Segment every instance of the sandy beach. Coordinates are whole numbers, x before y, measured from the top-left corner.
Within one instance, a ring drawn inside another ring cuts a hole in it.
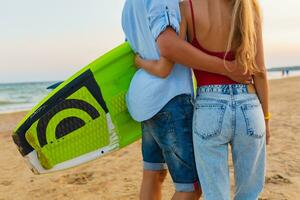
[[[25,111],[20,113],[0,114],[0,200],[44,200],[42,199],[61,200],[121,200],[138,199],[139,188],[142,175],[142,169],[141,154],[140,150],[141,142],[139,141],[124,149],[97,160],[91,162],[73,169],[47,175],[34,175],[26,165],[22,157],[17,150],[11,138],[12,131],[16,124],[25,115]],[[294,200],[299,199],[300,183],[300,83],[300,77],[293,77],[280,80],[274,80],[270,81],[271,98],[271,110],[273,117],[271,124],[271,132],[272,134],[271,143],[268,147],[268,162],[266,184],[265,188],[261,196],[260,200]],[[163,200],[169,200],[174,191],[170,176],[168,176],[163,189]]]

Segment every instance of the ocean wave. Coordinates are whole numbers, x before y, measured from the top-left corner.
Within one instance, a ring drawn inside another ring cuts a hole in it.
[[[38,83],[14,83],[4,84],[0,83],[0,113],[6,112],[10,112],[22,110],[29,110],[35,105],[49,93],[49,90],[45,89],[50,85],[54,83],[55,82],[42,82]]]
[[[25,104],[30,102],[27,101],[21,101],[7,100],[0,100],[0,107],[1,105],[5,105],[20,104]]]

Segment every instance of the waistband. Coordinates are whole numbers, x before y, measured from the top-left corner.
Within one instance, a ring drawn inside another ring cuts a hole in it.
[[[255,94],[256,92],[254,85],[250,84],[251,85],[237,84],[227,84],[225,85],[213,85],[201,86],[197,88],[197,95],[201,93],[217,93],[230,95],[245,94]]]

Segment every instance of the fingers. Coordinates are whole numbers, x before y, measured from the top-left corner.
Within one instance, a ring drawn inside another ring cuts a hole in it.
[[[249,84],[249,81],[248,80],[247,80],[240,81],[244,84]]]
[[[252,84],[252,79],[249,79],[245,82],[247,82],[247,84]]]
[[[252,84],[253,82],[253,78],[251,76],[247,76],[246,79],[245,83],[246,82],[245,84]]]
[[[250,75],[249,70],[247,73],[243,75],[245,79],[250,80],[254,79],[253,78],[251,74]]]
[[[246,79],[239,81],[243,84],[244,84],[248,85],[253,83],[253,80],[251,79]]]
[[[140,59],[141,59],[139,55],[140,54],[136,54],[135,59],[135,64],[138,68],[140,64]]]
[[[253,82],[253,77],[248,73],[246,74],[245,74],[241,76],[240,77],[240,81],[238,82],[245,84],[252,84]]]
[[[140,58],[139,54],[136,54],[135,57],[135,61],[139,60]]]

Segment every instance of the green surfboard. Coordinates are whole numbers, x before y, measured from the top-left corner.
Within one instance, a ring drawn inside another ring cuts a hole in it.
[[[136,70],[134,63],[134,54],[128,43],[124,43],[107,53],[88,65],[65,81],[56,88],[27,114],[25,118],[19,123],[14,132],[12,137],[20,152],[29,164],[33,172],[37,174],[47,173],[61,170],[82,164],[124,147],[141,138],[141,124],[133,120],[129,114],[126,106],[125,97],[131,80]]]

